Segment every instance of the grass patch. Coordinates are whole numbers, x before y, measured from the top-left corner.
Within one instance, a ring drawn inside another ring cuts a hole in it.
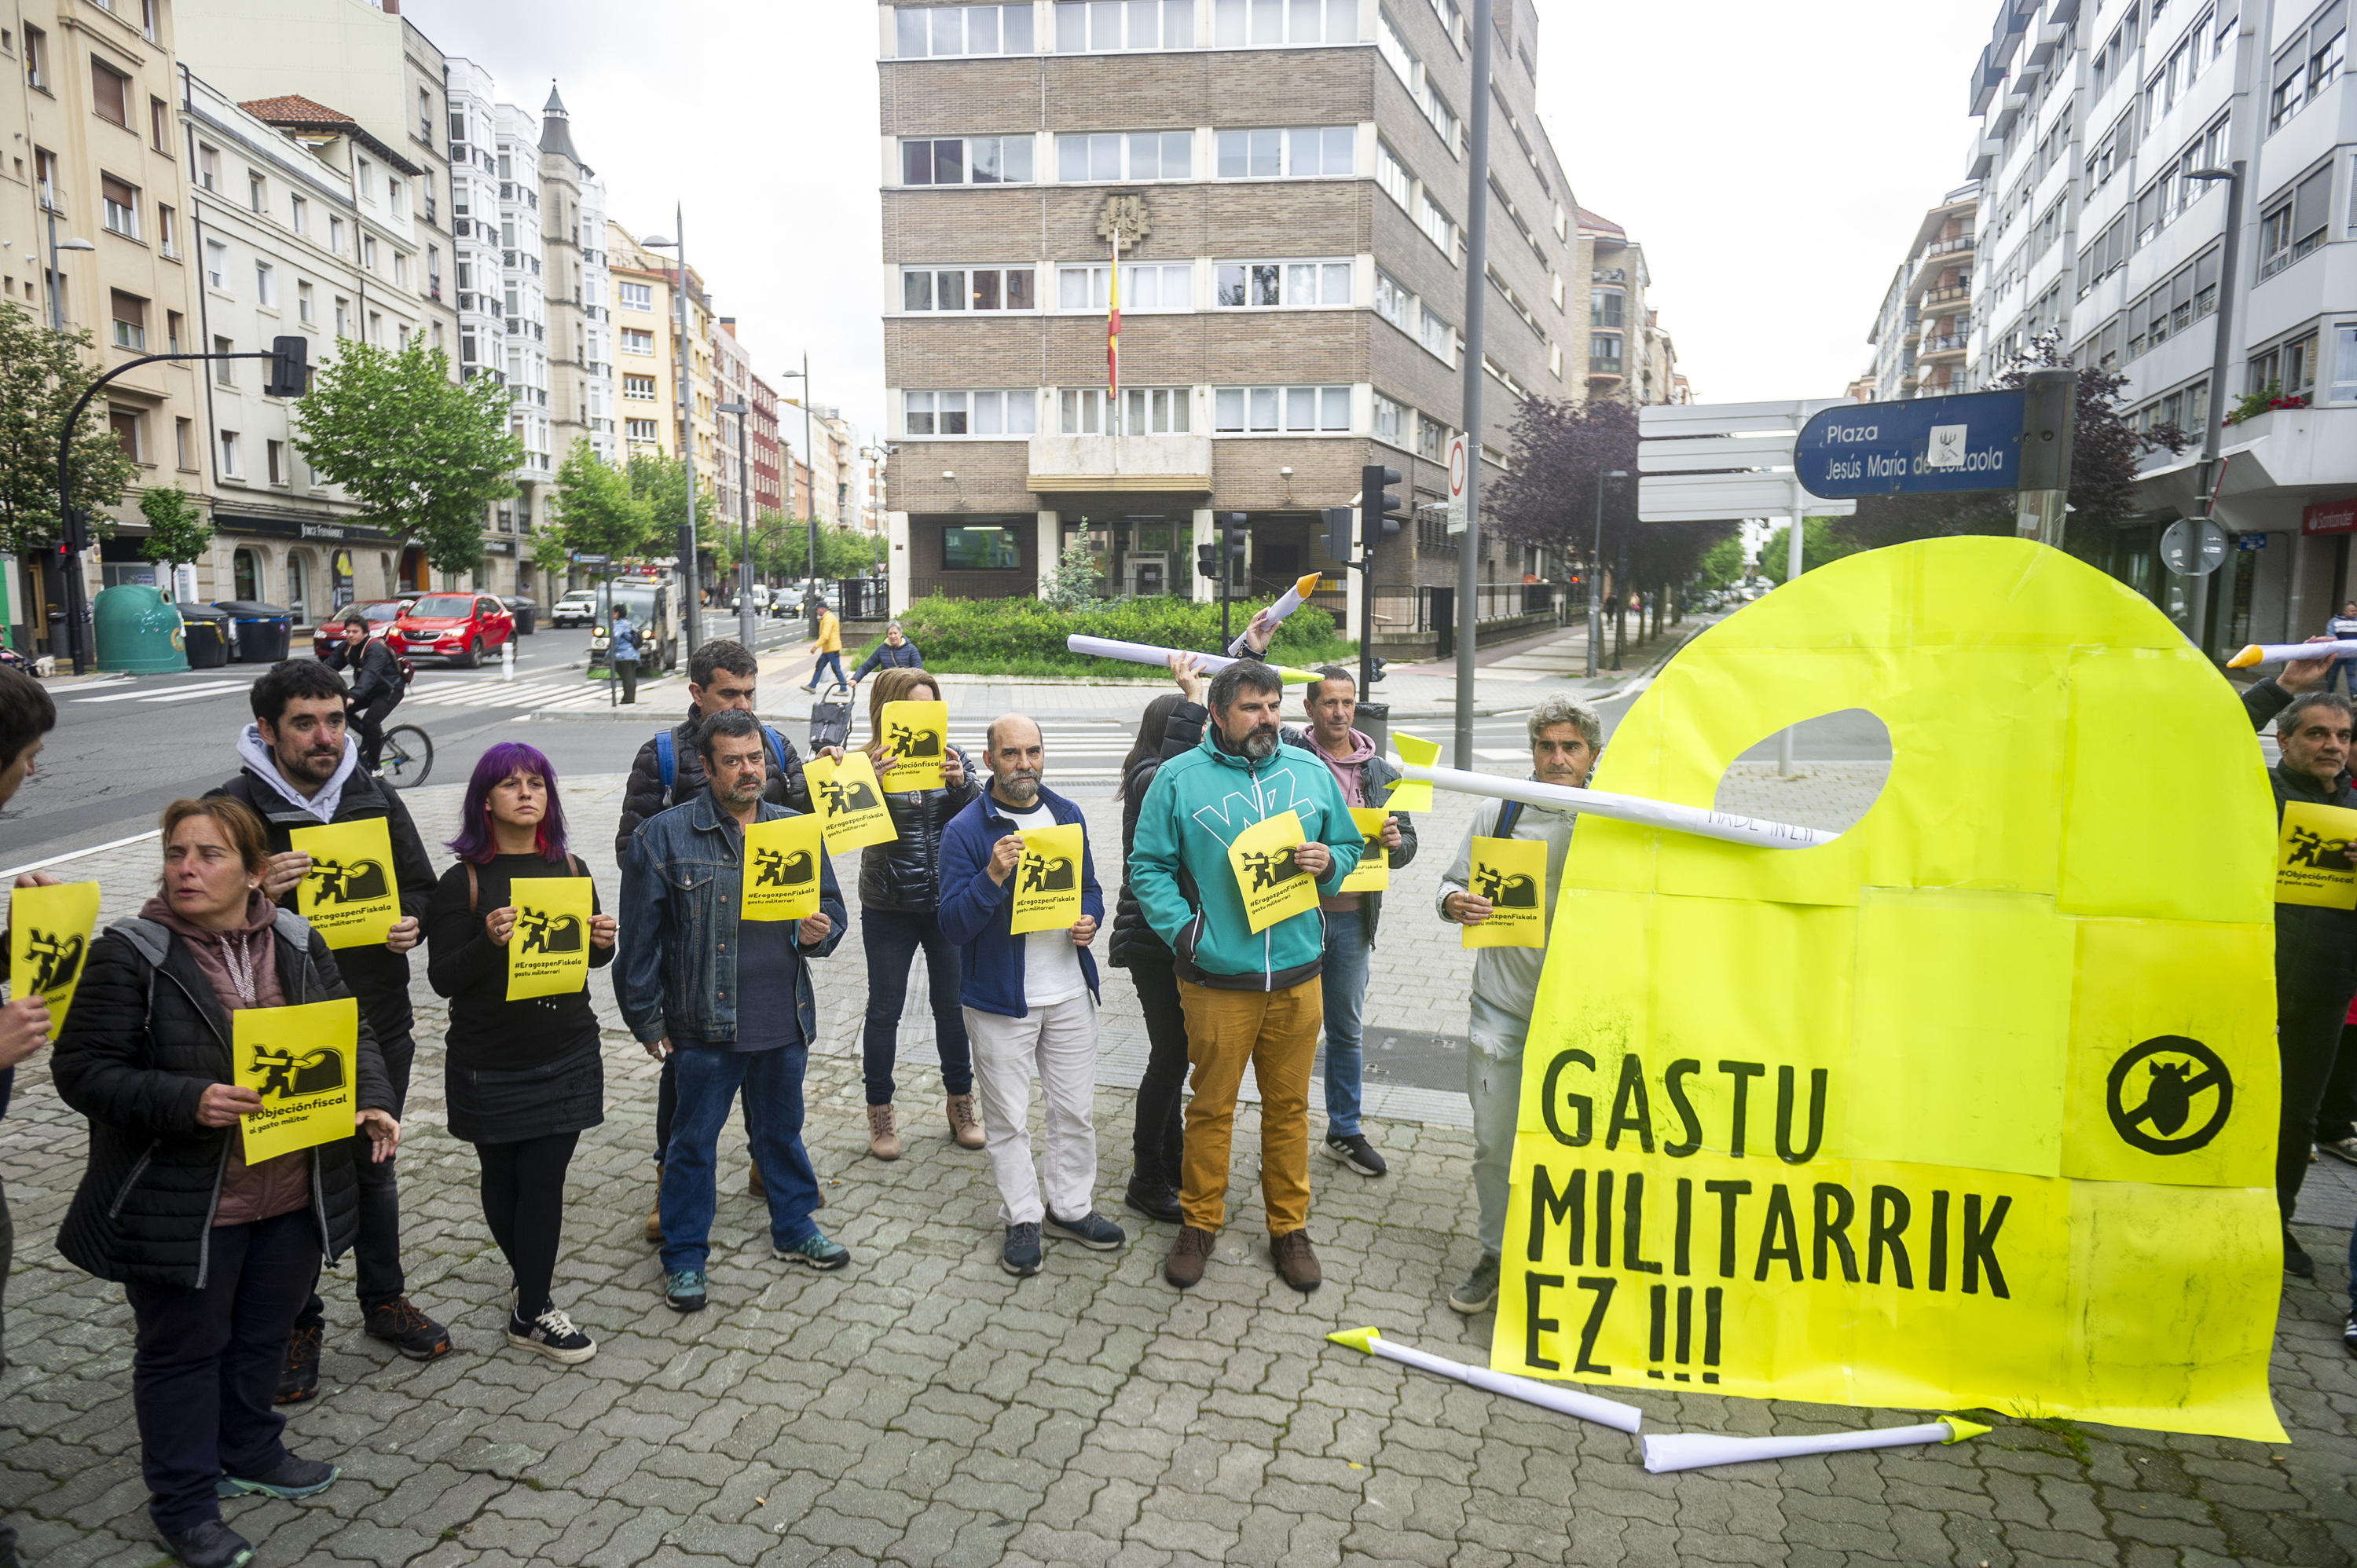
[[[935,672],[994,675],[1012,678],[1073,677],[1157,683],[1168,682],[1167,671],[1070,652],[1066,638],[1080,634],[1210,653],[1222,650],[1220,607],[1168,597],[1115,600],[1074,612],[1059,611],[1036,599],[954,600],[936,596],[916,601],[899,618],[908,637],[920,650],[926,668]],[[1331,612],[1307,606],[1281,625],[1268,655],[1272,661],[1299,667],[1355,661],[1356,645],[1340,637]],[[1268,600],[1232,605],[1231,626],[1238,633]],[[883,639],[879,637],[845,653],[848,669]]]

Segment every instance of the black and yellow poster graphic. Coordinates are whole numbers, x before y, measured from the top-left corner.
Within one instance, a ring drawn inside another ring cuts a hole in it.
[[[872,764],[863,752],[847,752],[841,760],[813,755],[805,764],[806,778],[822,823],[823,841],[829,854],[837,857],[864,847],[893,842],[898,835],[888,810],[881,797],[881,784]]]
[[[1545,882],[1547,844],[1543,841],[1477,837],[1470,841],[1470,869],[1468,891],[1490,902],[1491,913],[1481,923],[1462,927],[1461,948],[1544,947],[1547,902]]]
[[[587,980],[594,895],[590,877],[521,877],[511,883],[510,896],[517,915],[508,940],[507,1001],[569,994],[583,989]]]
[[[100,884],[90,881],[52,886],[12,888],[10,897],[10,991],[16,999],[38,994],[47,1002],[50,1015],[49,1039],[57,1039],[81,974],[100,904]]]
[[[1011,935],[1067,929],[1082,918],[1085,832],[1083,825],[1075,822],[1045,829],[1027,829],[1021,832],[1022,853],[1012,876]]]
[[[1243,830],[1229,846],[1229,857],[1251,931],[1258,932],[1281,920],[1318,908],[1318,881],[1295,861],[1292,851],[1307,840],[1297,814],[1288,809]]]
[[[1388,887],[1388,851],[1382,837],[1383,828],[1391,814],[1387,809],[1351,809],[1351,817],[1363,838],[1361,859],[1337,889],[1345,894],[1387,891]]]
[[[947,717],[945,702],[900,701],[885,703],[879,716],[881,746],[888,762],[880,781],[883,789],[893,793],[942,788],[942,764],[947,750]]]
[[[312,866],[298,887],[297,909],[333,950],[382,944],[401,915],[389,835],[384,819],[371,819],[291,830],[290,848],[311,857]]]
[[[798,920],[820,912],[823,840],[821,821],[816,815],[798,815],[749,825],[743,833],[744,862],[741,918],[755,921]]]
[[[263,1108],[242,1117],[244,1158],[251,1164],[350,1136],[354,1133],[358,1003],[350,997],[312,1004],[239,1010],[231,1015],[235,1083],[258,1093]]]
[[[2275,901],[2281,903],[2346,909],[2357,908],[2357,858],[2352,858],[2352,846],[2357,846],[2357,811],[2303,801],[2288,801],[2283,808],[2277,843]]]

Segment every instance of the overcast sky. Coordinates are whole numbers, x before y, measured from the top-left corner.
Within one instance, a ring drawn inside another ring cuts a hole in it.
[[[1966,81],[1991,11],[1932,0],[1706,0],[1615,5],[1539,0],[1541,113],[1581,204],[1620,223],[1645,246],[1655,305],[1700,399],[1714,403],[1836,394],[1869,360],[1865,337],[1922,211],[1963,181]],[[404,12],[446,52],[473,58],[495,71],[509,100],[536,112],[554,77],[572,113],[576,147],[607,181],[613,216],[640,234],[669,231],[674,202],[685,205],[690,256],[773,386],[791,396],[800,383],[780,378],[809,352],[817,403],[840,404],[872,439],[882,417],[875,6],[866,0],[731,0],[664,9],[610,0],[405,0]]]

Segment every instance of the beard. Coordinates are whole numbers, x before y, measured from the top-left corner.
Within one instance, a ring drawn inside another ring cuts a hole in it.
[[[1279,735],[1276,726],[1254,727],[1237,746],[1237,750],[1247,758],[1255,762],[1268,759],[1275,755],[1279,744]]]
[[[997,792],[1010,804],[1027,806],[1037,799],[1040,779],[1039,774],[1026,772],[1015,772],[999,777],[996,781]]]

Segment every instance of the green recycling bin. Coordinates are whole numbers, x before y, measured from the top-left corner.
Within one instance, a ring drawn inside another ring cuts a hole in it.
[[[188,668],[179,613],[165,593],[153,585],[120,585],[102,589],[95,603],[93,613],[99,670],[140,674],[177,671]]]

